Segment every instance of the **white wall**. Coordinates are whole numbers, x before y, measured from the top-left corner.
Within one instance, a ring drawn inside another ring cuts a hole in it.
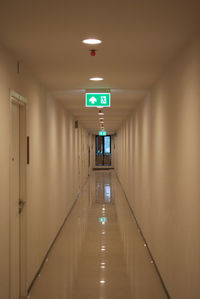
[[[0,50],[0,59],[1,63],[0,72],[0,110],[0,140],[1,138],[0,147],[0,209],[1,213],[0,222],[0,277],[0,298],[8,298],[9,294],[9,142],[8,138],[9,134],[9,86],[4,84],[4,82],[9,80],[9,75],[6,71],[6,58],[1,48]]]
[[[96,135],[91,134],[90,138],[91,150],[91,164],[92,170],[95,166],[96,168]]]
[[[129,119],[123,125],[117,133],[118,163],[118,174],[154,257],[171,296],[174,299],[195,299],[200,298],[200,286],[199,282],[200,274],[200,219],[199,215],[200,207],[200,136],[199,132],[200,124],[200,38],[186,48],[168,67],[166,71],[153,87],[149,96],[137,105]]]
[[[90,165],[89,174],[91,174],[91,172],[94,166],[94,159],[95,151],[94,153],[95,146],[95,142],[94,135],[90,133],[89,135],[89,139],[90,155]]]
[[[1,241],[0,250],[0,298],[5,299],[9,298],[9,158],[9,150],[10,140],[9,129],[10,121],[9,98],[10,89],[14,90],[28,99],[27,122],[27,132],[30,137],[30,164],[27,168],[27,238],[28,258],[27,262],[28,280],[27,285],[29,285],[37,271],[49,247],[76,197],[78,190],[77,180],[78,176],[78,168],[74,167],[80,153],[81,168],[80,173],[80,185],[81,187],[87,178],[88,172],[88,155],[85,153],[88,146],[88,133],[82,128],[78,128],[79,143],[75,145],[75,136],[74,119],[58,101],[57,103],[29,73],[22,65],[19,75],[17,72],[17,61],[4,49],[0,47],[0,147],[0,209],[1,213],[0,222],[0,237]]]

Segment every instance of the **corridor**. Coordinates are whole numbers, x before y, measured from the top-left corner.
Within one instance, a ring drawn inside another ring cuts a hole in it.
[[[52,0],[0,1],[0,225],[0,299],[200,299],[200,294],[200,133],[200,0],[194,0],[100,0]]]
[[[108,171],[97,171],[92,173],[75,205],[66,221],[62,230],[47,258],[45,263],[34,284],[29,295],[31,299],[98,299],[109,299],[113,298],[118,299],[162,299],[167,298],[156,270],[139,231],[125,197],[122,189],[117,179],[114,171],[106,170]]]

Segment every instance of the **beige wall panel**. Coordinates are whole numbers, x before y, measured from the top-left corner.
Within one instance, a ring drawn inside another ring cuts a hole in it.
[[[22,64],[20,68],[20,74],[17,73],[17,61],[2,48],[0,48],[0,101],[1,105],[0,114],[0,167],[1,171],[0,176],[0,208],[1,212],[0,223],[0,237],[2,241],[0,247],[0,298],[9,299],[9,174],[10,116],[9,97],[10,89],[14,90],[28,99],[27,120],[27,132],[30,137],[30,164],[27,168],[27,244],[28,252],[27,269],[28,277],[27,286],[29,285],[37,271],[49,247],[73,203],[77,194],[77,183],[74,178],[77,180],[77,169],[74,171],[74,164],[81,149],[79,147],[88,148],[87,132],[83,129],[79,128],[84,136],[81,143],[75,147],[75,138],[74,119],[59,102],[50,97],[36,80],[25,69]],[[88,166],[86,156],[82,155],[82,163],[81,182],[85,182],[88,174]]]
[[[199,284],[200,270],[200,219],[199,215],[200,207],[200,186],[199,182],[200,172],[200,136],[199,132],[200,124],[200,42],[199,39],[185,50],[171,63],[166,71],[152,89],[151,95],[138,104],[131,117],[118,132],[118,174],[127,192],[127,188],[123,178],[128,170],[123,167],[123,155],[127,153],[125,143],[130,149],[128,157],[131,167],[129,171],[128,182],[132,191],[126,193],[156,261],[159,269],[172,298],[177,299],[183,299],[190,298],[195,299],[200,298],[200,288]],[[130,125],[130,135],[125,135],[124,130]]]
[[[0,222],[0,278],[0,298],[4,298],[7,299],[9,296],[9,133],[10,135],[9,126],[10,126],[9,111],[10,107],[9,106],[9,76],[6,70],[7,65],[6,56],[3,50],[0,47],[0,112],[0,170],[0,209],[1,213]]]
[[[86,148],[86,139],[81,139],[79,145],[78,152],[74,152],[75,146],[75,137],[74,120],[66,111],[61,104],[55,102],[52,98],[48,97],[45,101],[38,101],[37,113],[40,115],[34,115],[33,121],[38,120],[40,124],[37,131],[34,123],[32,123],[32,128],[30,128],[31,142],[32,161],[30,171],[32,178],[29,182],[30,184],[29,205],[28,230],[29,228],[28,255],[29,260],[28,269],[28,283],[30,283],[40,264],[52,241],[64,220],[74,201],[77,194],[77,183],[74,182],[74,177],[78,177],[74,175],[75,155],[77,158],[79,152],[81,156],[80,162],[81,166],[80,181],[81,179],[81,186],[86,179],[86,173],[84,161],[82,157],[81,148]],[[41,113],[42,109],[41,105],[46,106],[47,112]],[[44,139],[40,136],[42,129],[46,132]],[[83,134],[87,135],[84,129],[80,128]],[[40,177],[37,173],[41,173]],[[41,116],[40,121],[38,118]]]

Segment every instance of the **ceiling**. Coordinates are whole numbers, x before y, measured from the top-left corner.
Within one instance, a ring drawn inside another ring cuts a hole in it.
[[[86,128],[94,132],[99,128],[96,108],[84,108],[84,90],[92,88],[110,88],[112,95],[112,108],[104,108],[105,114],[105,129],[110,132],[115,132],[130,113],[137,101],[141,100],[159,77],[168,63],[180,50],[200,29],[200,20],[199,16],[200,2],[196,0],[184,1],[142,0],[105,0],[97,1],[83,0],[63,1],[41,0],[12,1],[8,0],[0,3],[0,42],[30,69],[31,71],[55,98],[61,101]],[[100,38],[104,43],[95,47],[97,51],[96,57],[91,57],[89,51],[90,47],[82,43],[83,38]],[[96,83],[87,80],[92,76],[104,76],[104,81]]]

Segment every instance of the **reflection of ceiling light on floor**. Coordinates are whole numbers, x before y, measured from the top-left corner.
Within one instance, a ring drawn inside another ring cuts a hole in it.
[[[100,283],[103,284],[105,283],[105,280],[100,280]]]
[[[103,234],[107,234],[104,232],[100,233]]]
[[[101,262],[101,265],[105,265],[105,262]]]
[[[101,269],[105,269],[105,268],[104,264],[102,267],[101,265]]]

